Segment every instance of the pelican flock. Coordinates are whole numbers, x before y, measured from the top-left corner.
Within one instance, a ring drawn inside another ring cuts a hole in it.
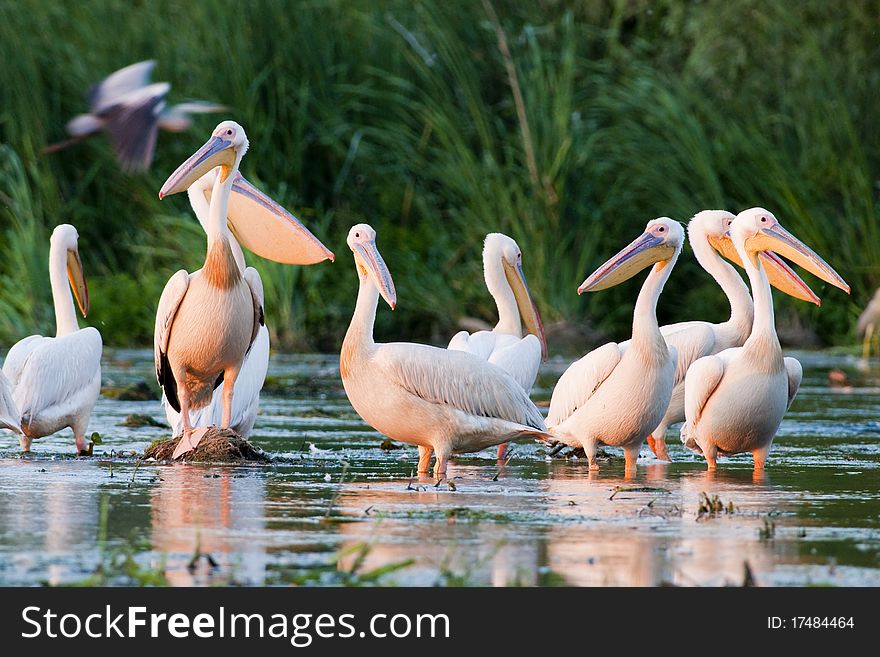
[[[783,356],[776,332],[770,283],[758,253],[773,251],[795,262],[827,282],[849,293],[850,287],[825,261],[781,226],[773,214],[758,206],[744,211],[733,220],[730,232],[734,247],[746,270],[754,299],[754,315],[750,333],[743,346],[727,349],[715,355],[700,358],[688,369],[685,381],[685,424],[681,431],[681,440],[688,447],[703,454],[709,470],[715,470],[717,454],[752,453],[755,471],[761,471],[783,417],[797,393],[802,377],[802,367],[796,359]]]
[[[770,211],[755,207],[736,214],[721,210],[699,211],[687,224],[687,237],[698,263],[716,282],[730,305],[729,319],[714,324],[694,318],[659,327],[656,306],[686,243],[683,225],[665,216],[649,222],[639,237],[599,267],[580,286],[577,293],[602,291],[649,269],[636,300],[630,339],[603,344],[569,366],[553,389],[546,421],[529,396],[548,349],[542,321],[523,273],[521,248],[501,232],[486,235],[482,254],[485,285],[496,304],[499,322],[490,330],[456,333],[446,349],[408,342],[375,343],[373,331],[380,296],[394,309],[397,299],[393,279],[377,247],[375,229],[363,223],[352,226],[347,237],[359,282],[354,312],[340,350],[339,373],[350,404],[365,422],[389,437],[418,447],[418,473],[428,473],[434,455],[433,476],[444,478],[451,455],[497,447],[500,458],[508,440],[535,440],[583,448],[591,470],[597,470],[599,445],[623,448],[626,474],[634,474],[644,441],[659,459],[670,461],[665,439],[668,428],[682,421],[681,441],[715,469],[718,455],[751,452],[756,473],[761,471],[783,417],[799,389],[803,370],[797,360],[783,355],[775,329],[771,287],[818,306],[821,300],[782,258],[788,259],[848,293],[850,288],[826,262],[783,228]],[[257,270],[246,265],[244,249],[275,262],[306,265],[334,259],[333,253],[290,213],[239,174],[239,166],[250,145],[242,125],[223,120],[207,142],[174,171],[160,188],[159,199],[185,191],[208,240],[203,266],[195,272],[178,271],[168,281],[159,300],[154,333],[154,360],[166,415],[178,442],[173,459],[195,449],[210,427],[230,428],[245,439],[253,432],[269,361],[270,339],[264,311],[264,288]],[[71,427],[79,454],[91,453],[85,433],[100,390],[102,341],[96,328],[78,328],[74,299],[85,317],[90,304],[74,227],[62,223],[51,234],[49,265],[57,328],[55,337],[29,336],[11,347],[0,373],[0,428],[13,431],[26,452],[34,439]],[[144,61],[114,72],[89,93],[90,111],[67,124],[72,140],[48,149],[52,151],[104,130],[111,136],[123,169],[146,169],[152,160],[158,128],[181,132],[191,125],[191,113],[222,110],[220,106],[198,101],[167,107],[168,83],[150,83],[155,61]],[[858,323],[869,339],[875,327],[868,310]],[[745,269],[748,287],[733,265]]]
[[[359,281],[358,295],[352,320],[343,342],[340,357],[340,373],[346,393],[353,407],[368,424],[390,437],[419,447],[419,473],[428,472],[432,452],[436,455],[434,477],[445,476],[449,456],[454,453],[473,452],[517,438],[548,438],[542,416],[520,384],[501,368],[470,353],[405,342],[377,344],[372,335],[380,294],[393,311],[396,304],[396,292],[390,273],[376,245],[376,232],[368,224],[357,224],[349,231],[347,243],[353,254]]]
[[[226,237],[240,274],[250,282],[264,312],[264,293],[261,279],[256,269],[247,267],[239,239],[243,241],[251,251],[268,259],[289,264],[312,264],[326,260],[334,261],[334,255],[295,217],[245,179],[240,173],[235,173],[229,198],[227,223],[231,234]],[[244,438],[249,437],[257,416],[260,394],[268,368],[270,345],[269,331],[264,321],[259,327],[256,338],[246,354],[236,381],[229,426]],[[194,182],[187,191],[192,209],[203,229],[208,234],[211,196],[220,168],[209,171]],[[222,424],[224,382],[214,389],[210,405],[190,412],[190,425],[196,428]],[[183,430],[180,410],[170,403],[163,391],[162,401],[173,435],[179,435]]]
[[[56,337],[33,335],[21,340],[10,349],[3,364],[3,372],[11,389],[11,402],[0,381],[0,404],[6,408],[7,426],[17,419],[19,441],[22,451],[29,451],[33,439],[44,437],[66,428],[72,428],[78,453],[87,455],[91,450],[86,434],[92,410],[100,393],[102,341],[100,333],[93,326],[79,329],[71,289],[84,318],[89,310],[88,289],[79,253],[77,230],[69,224],[61,224],[54,229],[50,240],[49,271],[56,323]]]
[[[720,210],[706,210],[698,213],[688,223],[688,239],[698,263],[714,278],[725,295],[730,306],[730,318],[724,322],[715,324],[701,321],[689,321],[664,326],[660,329],[667,344],[676,348],[677,359],[672,396],[668,407],[660,423],[647,437],[648,444],[657,457],[663,460],[670,460],[664,438],[669,427],[684,420],[684,379],[689,366],[700,357],[717,353],[731,347],[741,346],[751,331],[753,304],[747,287],[733,267],[724,261],[719,252],[740,265],[741,263],[732,245],[729,230],[734,218],[732,213]],[[819,299],[797,274],[772,252],[762,252],[760,256],[773,285],[790,295],[819,305]]]

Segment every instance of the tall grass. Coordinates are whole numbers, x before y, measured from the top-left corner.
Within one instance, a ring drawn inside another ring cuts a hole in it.
[[[664,214],[684,221],[701,208],[764,205],[840,270],[855,289],[852,302],[830,291],[820,312],[781,299],[782,316],[813,326],[829,341],[847,340],[857,308],[880,282],[877,198],[880,137],[873,124],[880,74],[875,12],[870,3],[721,1],[589,2],[347,2],[343,0],[155,1],[90,0],[79,3],[24,1],[0,6],[0,191],[3,195],[0,277],[0,339],[7,342],[52,324],[45,270],[46,236],[62,220],[78,226],[92,290],[93,320],[110,344],[149,343],[155,304],[166,279],[179,268],[198,268],[205,241],[182,196],[159,202],[155,194],[167,174],[202,142],[218,117],[200,117],[187,135],[160,134],[154,168],[142,177],[120,173],[102,137],[53,156],[39,156],[42,145],[62,138],[67,118],[84,110],[83,92],[103,75],[138,59],[157,58],[156,78],[172,82],[171,102],[197,97],[223,102],[247,129],[251,144],[242,172],[294,212],[338,255],[337,263],[295,268],[250,259],[263,276],[274,344],[297,349],[336,349],[353,307],[356,280],[344,240],[349,226],[362,220],[373,224],[400,294],[398,311],[378,314],[379,337],[445,340],[462,314],[491,320],[495,311],[481,281],[480,242],[487,231],[504,231],[519,241],[529,282],[547,320],[590,321],[618,337],[626,334],[637,282],[583,300],[573,292],[589,270],[635,236],[648,219]],[[715,286],[685,254],[660,305],[662,320],[721,316],[726,304]]]

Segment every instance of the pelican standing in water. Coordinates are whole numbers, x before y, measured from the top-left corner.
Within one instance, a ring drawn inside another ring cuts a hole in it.
[[[770,284],[759,253],[771,250],[797,263],[827,282],[848,292],[850,288],[837,273],[815,253],[783,228],[772,213],[762,208],[752,208],[737,214],[730,231],[734,247],[746,270],[754,299],[754,316],[750,335],[743,345],[698,359],[688,370],[685,382],[685,406],[686,422],[681,431],[682,443],[706,456],[709,471],[716,469],[716,455],[752,452],[755,472],[761,472],[774,437],[786,412],[798,391],[802,376],[802,367],[796,359],[783,356],[776,332]]]
[[[522,254],[517,244],[512,238],[500,233],[490,233],[485,237],[483,253],[484,277],[487,289],[495,301],[498,312],[499,321],[491,331],[484,330],[471,333],[460,331],[449,342],[448,349],[468,352],[500,367],[506,371],[530,394],[541,363],[547,356],[547,348],[543,325],[537,309],[532,299],[522,268]],[[503,460],[506,444],[502,443],[498,448],[498,458]]]
[[[195,181],[217,166],[220,170],[213,183],[207,223],[207,251],[203,267],[192,274],[180,269],[168,282],[159,301],[154,338],[154,355],[158,381],[169,404],[181,413],[183,434],[173,456],[177,458],[197,446],[207,428],[193,432],[189,412],[211,405],[214,390],[223,382],[221,428],[230,428],[235,384],[246,355],[256,339],[263,321],[260,283],[246,270],[243,275],[233,253],[227,221],[230,194],[241,160],[249,146],[243,127],[232,121],[223,121],[216,127],[209,141],[180,166],[168,179],[159,192],[160,198],[187,190]]]
[[[373,328],[380,293],[392,309],[396,306],[396,294],[392,278],[376,246],[374,229],[367,224],[357,224],[349,231],[347,243],[353,253],[359,280],[359,288],[355,310],[341,349],[340,372],[344,387],[352,406],[367,423],[393,439],[420,446],[419,473],[428,472],[432,450],[436,455],[434,477],[444,477],[450,454],[477,451],[517,438],[531,437],[548,438],[542,416],[519,384],[500,368],[471,354],[412,343],[376,344],[373,337]]]
[[[640,448],[646,437],[659,423],[669,404],[673,388],[677,354],[674,347],[667,346],[657,322],[656,309],[658,299],[684,244],[684,230],[678,222],[662,217],[648,222],[643,234],[592,273],[578,289],[578,293],[603,290],[623,282],[647,267],[652,266],[635,303],[631,340],[624,344],[610,343],[596,349],[571,365],[563,374],[553,391],[547,423],[549,432],[558,440],[573,447],[583,447],[591,470],[597,470],[596,452],[599,444],[624,447],[626,473],[634,473]]]
[[[19,441],[22,451],[29,451],[32,440],[49,435],[68,427],[72,429],[79,454],[91,454],[91,446],[85,437],[93,407],[100,392],[102,341],[100,333],[93,327],[79,329],[71,289],[84,318],[89,311],[89,296],[78,248],[78,233],[72,225],[62,224],[55,228],[50,239],[49,268],[56,322],[56,337],[29,336],[16,343],[7,354],[2,370],[12,388],[12,399],[20,419]]]
[[[732,213],[720,210],[706,210],[698,213],[688,223],[688,240],[699,263],[718,283],[728,300],[731,309],[729,319],[721,324],[698,321],[683,322],[664,326],[660,329],[668,345],[676,348],[677,360],[673,391],[669,405],[659,425],[647,437],[648,444],[658,459],[670,461],[664,437],[670,425],[684,421],[684,381],[687,370],[696,359],[743,344],[751,331],[753,312],[753,303],[747,287],[736,270],[721,257],[719,253],[741,265],[730,238],[729,229],[734,217]],[[818,304],[820,300],[801,279],[777,256],[771,252],[763,252],[761,257],[771,282],[774,286],[792,296]]]
[[[230,193],[227,223],[232,233],[228,237],[228,242],[241,275],[250,281],[263,309],[264,299],[262,282],[258,272],[253,268],[247,267],[239,239],[252,251],[258,255],[277,262],[306,265],[334,259],[334,255],[295,217],[236,172]],[[237,379],[232,405],[230,427],[243,438],[248,438],[254,426],[258,410],[260,393],[267,373],[270,347],[269,332],[265,324],[260,325],[257,336],[246,355]],[[220,169],[216,168],[199,178],[187,191],[192,208],[203,229],[207,234],[211,194]],[[211,403],[203,408],[190,413],[191,427],[202,427],[221,424],[224,382],[213,391]],[[163,396],[163,403],[168,421],[175,435],[182,433],[181,413]]]

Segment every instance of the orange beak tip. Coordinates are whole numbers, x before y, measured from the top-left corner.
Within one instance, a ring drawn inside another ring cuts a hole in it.
[[[163,200],[164,194],[160,191],[158,194],[158,196],[159,200]]]

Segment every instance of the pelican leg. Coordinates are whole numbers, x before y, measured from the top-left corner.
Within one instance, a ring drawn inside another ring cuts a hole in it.
[[[19,435],[19,439],[20,447],[21,451],[26,453],[31,451],[31,447],[32,439],[31,437],[27,436],[22,433]]]
[[[229,428],[231,421],[231,413],[235,382],[239,373],[239,368],[224,371],[224,385],[222,405],[222,411],[221,428]]]
[[[665,439],[665,432],[659,432],[658,430],[659,438],[654,437],[653,433],[648,435],[647,442],[650,448],[657,458],[664,461],[672,461],[668,453],[667,446]]]
[[[502,463],[505,461],[506,454],[507,450],[507,443],[500,443],[497,448],[497,460]]]
[[[78,424],[72,427],[74,434],[77,452],[78,456],[92,455],[92,443],[85,438],[85,428],[82,424]]]
[[[713,445],[703,445],[703,452],[705,459],[706,457],[707,465],[707,470],[711,472],[715,471],[717,467],[716,456],[717,458],[717,448]]]
[[[766,458],[770,449],[770,445],[752,451],[754,463],[754,470],[756,473],[763,472]]]
[[[418,474],[427,474],[430,470],[430,463],[433,450],[431,447],[419,446],[418,449],[419,458],[418,463]]]
[[[435,479],[441,480],[446,478],[447,461],[450,454],[447,447],[439,450],[435,450],[435,455],[436,457],[433,474]]]
[[[637,462],[641,446],[641,442],[624,446],[625,466],[625,472],[627,476],[636,474],[637,468]]]
[[[582,445],[589,464],[589,471],[599,471],[599,466],[596,460],[596,456],[598,449],[598,444],[595,440],[587,438],[589,439],[584,440]]]

